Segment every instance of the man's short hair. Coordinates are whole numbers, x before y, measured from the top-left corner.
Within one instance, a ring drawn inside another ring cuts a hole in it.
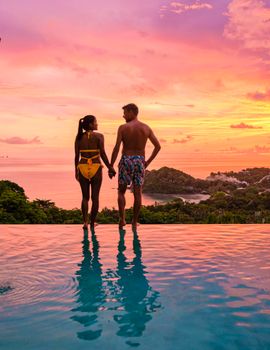
[[[133,104],[135,103],[132,103],[128,104],[122,107],[123,110],[132,111],[133,111],[133,113],[137,116],[139,112],[139,110],[137,106],[138,105]]]

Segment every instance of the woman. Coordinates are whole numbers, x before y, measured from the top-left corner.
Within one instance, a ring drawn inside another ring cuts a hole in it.
[[[92,206],[90,216],[90,226],[92,230],[95,225],[95,221],[99,207],[99,194],[102,181],[102,166],[100,161],[100,157],[108,168],[110,177],[114,176],[115,172],[108,160],[104,147],[104,136],[96,131],[98,127],[97,121],[95,117],[90,114],[79,120],[78,133],[75,140],[75,178],[80,184],[82,192],[82,202],[81,206],[84,223],[83,228],[87,228],[89,223],[88,218],[88,204],[90,196],[90,185],[91,187],[91,194]]]

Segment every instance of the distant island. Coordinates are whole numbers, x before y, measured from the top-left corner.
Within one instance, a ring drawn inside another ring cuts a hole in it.
[[[241,224],[262,223],[270,223],[270,168],[255,168],[247,169],[237,172],[211,173],[209,177],[204,180],[195,178],[176,169],[164,167],[158,170],[147,171],[144,188],[144,193],[181,194],[204,193],[209,194],[209,198],[196,204],[185,202],[179,198],[165,204],[158,204],[142,207],[140,218],[141,224],[218,224],[237,223]],[[81,210],[77,209],[67,210],[58,207],[49,199],[37,199],[30,201],[27,197],[23,188],[13,182],[3,179],[0,183],[0,224],[82,224]],[[118,222],[118,213],[116,209],[103,208],[98,215],[98,222],[102,224],[112,224]],[[131,222],[132,210],[126,209],[127,222]]]
[[[253,168],[247,169],[237,172],[229,171],[231,172],[223,172],[211,173],[205,180],[201,179],[197,179],[179,170],[173,168],[163,167],[158,170],[146,171],[145,181],[143,191],[145,193],[180,194],[196,194],[194,193],[212,194],[218,191],[223,191],[229,193],[234,190],[239,189],[246,188],[250,186],[255,186],[261,190],[266,190],[270,189],[270,168]]]

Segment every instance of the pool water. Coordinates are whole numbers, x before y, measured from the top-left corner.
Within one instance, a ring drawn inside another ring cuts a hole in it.
[[[73,349],[179,349],[190,350],[270,349],[270,225],[141,225],[137,233],[133,233],[130,227],[120,233],[116,225],[99,225],[95,233],[85,232],[77,225],[0,225],[0,349]]]

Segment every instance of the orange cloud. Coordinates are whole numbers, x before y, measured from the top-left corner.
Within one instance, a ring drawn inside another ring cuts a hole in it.
[[[230,125],[230,128],[239,129],[262,129],[262,127],[260,126],[255,126],[243,123],[242,121],[240,124]]]
[[[172,143],[175,144],[179,143],[182,144],[186,143],[192,140],[194,138],[190,135],[187,135],[187,136],[181,139],[174,139]]]
[[[157,102],[152,103],[155,105],[165,106],[174,107],[184,107],[193,108],[196,106],[193,104],[184,104],[186,105],[179,104],[167,103]]]
[[[38,136],[37,136],[30,140],[25,139],[20,137],[15,136],[13,137],[4,139],[0,139],[0,142],[10,144],[40,144],[42,143],[39,138]]]
[[[270,153],[270,147],[264,145],[260,146],[261,145],[256,145],[251,148],[247,148],[229,147],[230,148],[220,150],[220,151],[228,153],[241,154],[263,154]]]
[[[259,153],[270,153],[270,147],[264,146],[262,146],[256,145],[253,150],[254,152]]]

